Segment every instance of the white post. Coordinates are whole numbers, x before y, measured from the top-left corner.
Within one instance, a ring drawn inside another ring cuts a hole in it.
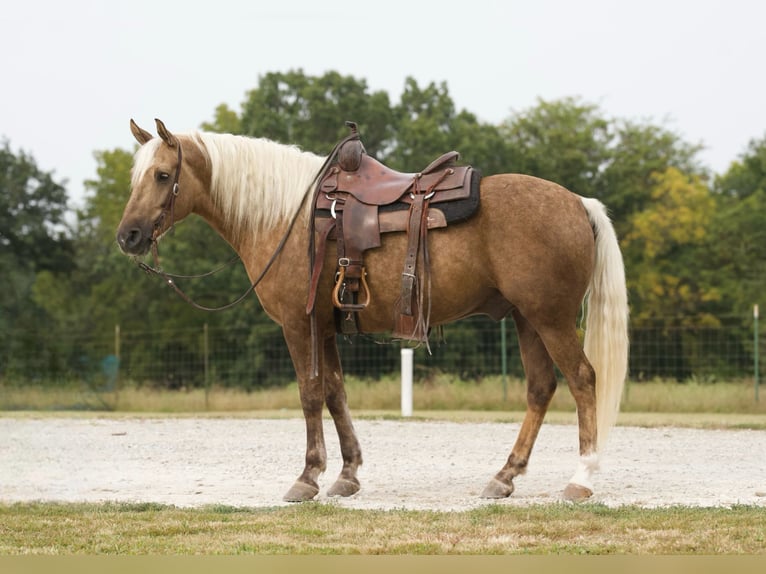
[[[402,417],[411,417],[413,412],[413,360],[414,350],[410,348],[401,348],[401,411]]]

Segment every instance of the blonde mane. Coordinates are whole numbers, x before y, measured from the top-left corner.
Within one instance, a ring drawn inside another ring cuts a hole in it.
[[[241,232],[248,230],[255,232],[270,228],[292,217],[300,204],[323,162],[323,158],[312,153],[302,151],[295,146],[280,144],[267,139],[200,132],[196,132],[195,139],[202,142],[212,168],[211,189],[212,199],[232,225]]]
[[[207,159],[211,168],[211,198],[237,235],[248,232],[257,233],[290,219],[295,213],[323,162],[324,158],[309,152],[302,151],[296,146],[282,144],[266,139],[205,132],[199,131],[178,136],[188,138],[199,147]],[[161,143],[160,138],[154,138],[139,148],[135,156],[131,183],[135,187],[152,164],[155,154]]]

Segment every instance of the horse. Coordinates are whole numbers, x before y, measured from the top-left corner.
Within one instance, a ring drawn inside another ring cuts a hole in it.
[[[512,495],[514,478],[524,473],[557,383],[556,366],[565,378],[576,405],[580,449],[572,477],[561,492],[564,500],[581,501],[593,496],[593,480],[610,428],[615,425],[627,372],[628,344],[628,306],[624,266],[616,234],[604,205],[596,199],[582,197],[555,183],[525,174],[489,174],[481,179],[479,211],[466,221],[428,232],[431,274],[430,325],[439,326],[479,313],[497,320],[513,317],[526,381],[527,409],[508,459],[485,487],[480,497],[497,500]],[[134,258],[146,255],[175,223],[192,214],[200,216],[239,254],[265,313],[280,325],[296,373],[306,432],[305,467],[283,497],[286,502],[312,501],[320,492],[319,477],[326,469],[327,460],[322,413],[326,405],[338,435],[343,465],[338,477],[325,493],[329,496],[351,497],[362,487],[356,473],[363,461],[345,392],[331,299],[333,255],[327,249],[323,275],[318,283],[313,321],[306,311],[312,207],[306,199],[327,157],[267,139],[196,131],[174,134],[156,119],[157,137],[130,120],[131,131],[138,143],[131,174],[131,192],[115,237],[121,251]],[[401,264],[407,245],[406,233],[385,233],[380,246],[365,254],[369,288],[375,296],[357,318],[364,333],[390,332],[393,310],[400,294]],[[585,319],[584,342],[578,335],[578,320]]]

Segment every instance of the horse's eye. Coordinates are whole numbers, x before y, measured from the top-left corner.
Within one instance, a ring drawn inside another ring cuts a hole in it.
[[[156,177],[157,181],[161,182],[165,182],[170,179],[170,175],[169,173],[160,171],[161,172],[157,172]]]

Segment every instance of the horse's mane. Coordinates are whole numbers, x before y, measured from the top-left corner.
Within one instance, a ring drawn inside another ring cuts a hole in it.
[[[201,141],[209,158],[212,172],[211,193],[213,200],[219,207],[228,221],[241,231],[267,229],[293,216],[322,164],[323,158],[311,153],[302,151],[296,146],[280,144],[267,139],[200,132],[194,134],[195,141]]]
[[[281,144],[267,139],[197,131],[184,135],[198,146],[207,159],[211,168],[211,197],[235,233],[256,232],[269,228],[292,217],[297,209],[323,162],[323,158],[312,153],[301,151],[297,146]],[[132,178],[134,187],[151,164],[161,142],[160,138],[154,138],[139,148],[135,158]]]

